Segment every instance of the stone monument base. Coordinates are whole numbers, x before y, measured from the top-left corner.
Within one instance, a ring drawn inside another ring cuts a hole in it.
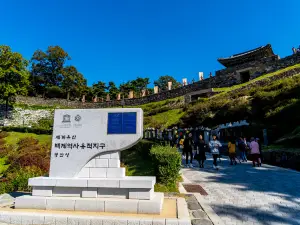
[[[155,197],[150,200],[121,199],[113,198],[94,198],[66,197],[53,197],[31,196],[24,196],[16,198],[15,205],[16,209],[31,209],[52,210],[75,211],[105,212],[118,213],[150,214],[160,214],[162,208],[164,197],[164,193],[155,193]]]
[[[19,225],[39,225],[43,224],[52,225],[120,225],[191,225],[191,222],[186,202],[184,198],[169,197],[165,198],[162,211],[160,215],[154,214],[144,214],[122,213],[93,212],[67,211],[46,210],[30,209],[24,209],[0,208],[0,223]]]
[[[29,186],[33,186],[32,196],[23,196],[16,198],[15,205],[15,209],[30,209],[53,210],[84,211],[99,212],[125,213],[148,214],[160,214],[162,208],[164,197],[164,193],[155,193],[154,191],[155,177],[140,177],[136,176],[119,178],[59,178],[45,177],[29,178]]]

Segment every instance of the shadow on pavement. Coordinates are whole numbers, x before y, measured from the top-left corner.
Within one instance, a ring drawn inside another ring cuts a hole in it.
[[[195,168],[190,168],[184,169],[184,174],[187,174],[190,181],[194,183],[201,183],[205,187],[211,187],[207,191],[209,195],[214,195],[217,191],[216,198],[223,194],[224,198],[229,199],[222,201],[218,204],[218,199],[215,199],[210,202],[210,205],[221,218],[230,218],[238,224],[240,222],[249,221],[254,223],[270,225],[277,224],[292,224],[290,225],[300,224],[300,173],[296,171],[265,165],[253,168],[251,162],[239,164],[235,166],[230,166],[228,160],[222,159],[220,165],[220,171],[212,170],[212,160],[209,156],[204,169],[198,168],[198,163],[194,163]],[[249,206],[245,205],[238,203],[240,202],[233,203],[236,196],[234,192],[236,190],[241,196],[240,198],[249,202]],[[229,186],[222,186],[228,190],[213,190],[218,188],[218,184],[226,184]],[[250,201],[253,202],[257,201],[261,203],[250,206]],[[250,195],[244,196],[248,193],[253,193],[253,196]],[[232,194],[233,199],[230,198]]]

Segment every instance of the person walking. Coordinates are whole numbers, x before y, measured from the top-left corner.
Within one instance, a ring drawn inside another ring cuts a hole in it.
[[[194,143],[192,135],[192,133],[190,133],[185,137],[183,145],[183,150],[185,153],[186,161],[186,165],[184,166],[188,167],[193,168],[192,162],[193,158],[193,149]],[[189,155],[190,157],[190,163],[189,160]]]
[[[182,132],[180,132],[178,136],[177,143],[177,145],[178,151],[182,152],[183,156],[184,154],[183,149],[183,145],[184,137]]]
[[[234,139],[231,139],[228,144],[229,157],[231,162],[230,165],[233,165],[233,162],[236,166],[237,165],[236,156],[236,145]]]
[[[250,153],[252,158],[253,166],[254,168],[255,166],[255,161],[256,161],[258,166],[260,166],[259,162],[258,158],[259,160],[259,146],[258,144],[252,136],[250,144],[250,151],[251,151]]]
[[[241,158],[242,162],[247,162],[246,151],[247,144],[245,142],[244,138],[242,137],[241,136],[238,144],[238,147],[241,153]]]
[[[203,139],[203,136],[201,135],[199,135],[199,137],[198,141],[197,141],[195,146],[197,150],[195,157],[195,159],[199,162],[199,166],[200,168],[204,168],[204,162],[206,159],[205,151],[206,147],[206,145]]]
[[[259,160],[258,158],[259,162],[259,166],[261,166],[263,157],[262,152],[262,147],[260,141],[260,140],[261,139],[257,138],[254,140],[258,143],[259,147]]]
[[[209,142],[209,147],[210,147],[213,158],[213,168],[218,170],[219,168],[217,164],[217,160],[219,156],[219,148],[223,146],[221,144],[217,139],[217,137],[214,133],[213,138],[214,139]]]

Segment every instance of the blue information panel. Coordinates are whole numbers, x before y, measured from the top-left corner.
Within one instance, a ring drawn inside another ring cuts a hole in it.
[[[128,112],[124,113],[108,113],[108,125],[107,134],[136,134],[136,112]]]

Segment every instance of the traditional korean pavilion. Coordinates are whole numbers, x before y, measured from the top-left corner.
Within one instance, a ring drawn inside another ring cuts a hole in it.
[[[227,68],[229,67],[233,67],[246,63],[250,62],[255,61],[261,60],[263,58],[275,56],[275,55],[273,52],[273,50],[270,44],[267,44],[269,45],[259,47],[242,53],[236,54],[226,58],[219,58],[218,61],[219,62]]]
[[[218,62],[222,64],[226,68],[222,70],[216,71],[216,76],[229,76],[227,77],[237,81],[235,83],[243,83],[248,81],[266,72],[266,65],[265,67],[267,61],[274,61],[279,59],[278,55],[275,55],[271,45],[267,43],[267,45],[256,48],[248,51],[233,55],[229,57],[223,58],[218,58]]]

